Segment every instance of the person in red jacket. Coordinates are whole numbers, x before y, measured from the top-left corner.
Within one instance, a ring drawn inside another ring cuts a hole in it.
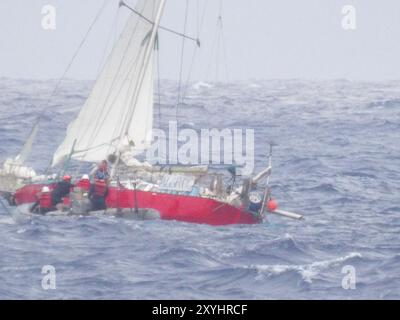
[[[34,205],[32,206],[30,210],[32,213],[45,214],[51,211],[54,211],[55,209],[52,203],[52,194],[50,188],[46,186],[44,186],[41,191],[38,195],[38,199]]]
[[[94,183],[91,187],[89,194],[89,198],[91,202],[92,207],[92,211],[95,211],[106,210],[107,208],[105,200],[108,194],[108,187],[107,180],[101,179],[96,179]]]
[[[76,187],[77,187],[84,191],[89,192],[91,187],[90,180],[89,176],[86,174],[82,176],[81,181],[80,179],[76,185]]]

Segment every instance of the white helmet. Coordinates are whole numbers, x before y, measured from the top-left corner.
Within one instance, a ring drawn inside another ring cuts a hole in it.
[[[81,180],[89,180],[90,178],[88,177],[90,176],[86,174],[82,176]]]
[[[49,193],[50,191],[49,187],[45,186],[42,188],[42,193]]]

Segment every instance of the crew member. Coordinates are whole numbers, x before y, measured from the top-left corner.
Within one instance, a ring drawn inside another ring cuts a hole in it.
[[[94,173],[94,177],[93,175],[94,180],[106,180],[104,181],[108,184],[110,176],[108,168],[108,164],[107,160],[103,160],[98,166]]]
[[[90,179],[88,175],[86,174],[82,176],[81,181],[80,179],[76,185],[76,187],[77,187],[84,191],[89,192],[90,190]]]
[[[63,198],[69,197],[71,190],[74,186],[71,182],[71,176],[67,175],[63,177],[63,181],[59,182],[52,193],[52,205],[57,207],[58,206],[63,204],[64,202]]]
[[[107,181],[103,179],[95,179],[95,183],[91,186],[89,196],[91,202],[92,210],[93,211],[107,210],[106,202],[105,200],[108,194],[108,188]]]
[[[41,191],[42,192],[38,195],[38,199],[35,203],[31,208],[30,211],[33,213],[45,214],[49,212],[54,210],[54,206],[52,204],[52,195],[49,187],[48,186],[44,186]]]

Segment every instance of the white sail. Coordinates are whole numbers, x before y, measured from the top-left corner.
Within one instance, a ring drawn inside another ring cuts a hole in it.
[[[117,154],[128,148],[143,149],[151,142],[153,122],[154,64],[154,48],[158,29],[164,6],[166,0],[139,0],[135,8],[136,13],[132,13],[118,41],[112,51],[91,93],[76,120],[69,125],[66,137],[54,155],[53,160],[53,166],[63,162],[71,153],[73,159],[90,162],[96,162],[105,159],[112,154]]]
[[[34,169],[30,167],[25,166],[24,164],[31,152],[32,146],[38,132],[39,126],[40,125],[36,124],[33,129],[29,137],[17,157],[13,159],[7,159],[4,163],[2,167],[0,167],[0,191],[7,192],[14,192],[17,188],[22,186],[22,180],[27,179],[32,179],[36,177],[36,173]]]
[[[37,123],[32,130],[32,131],[29,137],[25,143],[21,151],[18,156],[14,159],[15,164],[22,165],[26,161],[29,156],[31,152],[34,141],[36,138],[39,128],[39,124]]]

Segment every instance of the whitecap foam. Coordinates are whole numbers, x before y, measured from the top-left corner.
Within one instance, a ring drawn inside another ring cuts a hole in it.
[[[10,224],[15,224],[15,222],[13,218],[11,217],[7,217],[7,216],[5,217],[0,217],[0,224],[7,224],[12,225]]]
[[[264,275],[271,276],[285,274],[283,273],[294,271],[299,273],[302,277],[304,281],[308,283],[312,283],[312,280],[322,271],[328,268],[336,266],[350,259],[357,257],[361,257],[361,254],[357,252],[353,252],[345,256],[334,259],[313,262],[313,263],[305,265],[253,265],[249,267],[249,268],[258,270],[259,275]]]
[[[247,86],[252,89],[257,89],[261,88],[261,85],[255,83],[251,83]]]
[[[208,83],[204,82],[202,82],[200,81],[193,85],[193,89],[198,90],[205,88],[208,89],[213,87],[214,86]]]

